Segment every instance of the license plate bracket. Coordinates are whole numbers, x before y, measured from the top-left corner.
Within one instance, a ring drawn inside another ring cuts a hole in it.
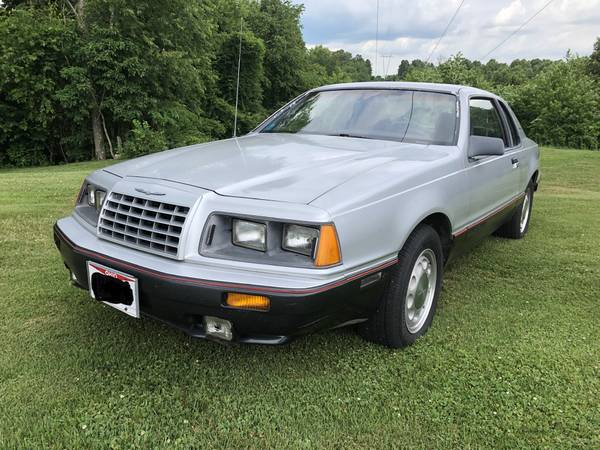
[[[137,278],[120,271],[92,261],[87,261],[88,283],[90,295],[91,297],[128,315],[136,318],[140,318],[139,305],[138,281]]]

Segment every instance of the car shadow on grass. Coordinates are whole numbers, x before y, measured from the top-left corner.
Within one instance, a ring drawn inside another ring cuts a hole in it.
[[[150,318],[133,319],[105,305],[93,302],[84,291],[77,294],[77,298],[60,298],[60,303],[73,303],[62,317],[59,336],[47,336],[56,352],[72,356],[72,363],[99,379],[108,374],[118,378],[136,377],[139,383],[151,376],[160,385],[177,379],[181,382],[190,382],[190,377],[197,376],[218,380],[237,376],[246,381],[238,381],[244,385],[253,381],[259,376],[292,378],[321,377],[325,370],[360,365],[376,367],[388,360],[391,366],[400,363],[407,365],[419,364],[419,357],[426,359],[436,354],[453,351],[446,339],[447,331],[442,316],[446,308],[453,308],[451,302],[464,297],[460,290],[466,288],[463,278],[480,265],[482,259],[498,246],[500,240],[489,239],[469,253],[459,257],[447,268],[445,286],[439,299],[438,315],[429,333],[410,348],[392,350],[363,340],[354,326],[328,330],[300,337],[287,344],[276,346],[223,343],[189,337],[183,332]]]
[[[298,338],[284,345],[276,346],[229,343],[225,344],[204,339],[192,338],[181,331],[149,318],[138,320],[126,316],[105,305],[97,304],[89,299],[78,299],[72,313],[64,316],[60,324],[61,330],[70,330],[54,336],[48,336],[48,340],[53,340],[51,353],[59,353],[90,374],[112,374],[118,378],[138,374],[151,373],[165,382],[171,377],[188,379],[185,374],[202,372],[204,376],[229,378],[233,373],[242,376],[259,371],[265,376],[300,377],[322,376],[325,367],[334,368],[358,357],[366,364],[373,363],[380,364],[382,358],[397,357],[403,350],[393,350],[362,340],[355,327],[327,330]],[[153,367],[161,370],[148,370]]]

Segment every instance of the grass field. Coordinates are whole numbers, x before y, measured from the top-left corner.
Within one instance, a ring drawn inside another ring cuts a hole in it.
[[[71,287],[52,239],[52,223],[70,212],[84,175],[102,165],[94,163],[0,172],[0,448],[107,448],[150,447],[179,448],[482,448],[600,448],[600,152],[543,149],[541,190],[536,194],[530,232],[522,242],[492,238],[448,269],[436,319],[428,335],[409,349],[393,351],[364,342],[351,329],[323,332],[282,347],[226,346],[191,339],[179,332],[148,320],[137,321],[89,300],[85,292]]]

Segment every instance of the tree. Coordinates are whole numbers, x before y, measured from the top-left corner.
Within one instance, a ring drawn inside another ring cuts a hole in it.
[[[598,37],[594,45],[594,49],[590,57],[590,62],[589,66],[590,70],[590,73],[598,79],[600,79],[600,37]]]
[[[72,104],[73,120],[61,100],[60,92],[72,83],[65,74],[71,63],[69,56],[79,44],[76,30],[72,23],[66,22],[53,10],[20,9],[0,10],[0,97],[0,165],[27,165],[51,163],[88,157],[77,150],[77,145],[86,139],[87,134],[76,125],[83,117],[80,100],[74,100]]]
[[[466,59],[460,53],[434,66],[418,60],[412,61],[405,76],[405,80],[462,84],[490,90],[503,95],[513,106],[528,136],[544,144],[567,146],[582,148],[600,148],[600,85],[591,75],[594,55],[590,58],[576,58],[568,54],[564,61],[554,61],[538,59],[528,60],[515,60],[509,65],[492,60],[486,64]]]
[[[196,3],[183,0],[138,2],[134,0],[95,0],[89,4],[87,13],[88,31],[80,57],[88,69],[95,94],[91,110],[97,105],[101,114],[110,124],[107,135],[114,139],[129,132],[133,119],[148,122],[152,128],[163,128],[168,145],[175,146],[188,143],[190,139],[206,139],[210,128],[205,111],[208,105],[206,94],[216,81],[212,67],[215,51],[214,44],[214,5],[209,2]]]
[[[539,143],[580,148],[599,148],[600,126],[600,91],[597,84],[587,73],[588,62],[586,58],[569,58],[550,65],[536,77],[516,90],[510,100],[528,135]]]
[[[237,134],[247,132],[259,121],[263,114],[262,100],[263,96],[262,86],[264,79],[263,64],[265,49],[263,42],[251,32],[247,31],[241,33],[241,63],[239,91],[238,129]],[[232,135],[233,129],[236,95],[238,59],[240,46],[240,32],[225,33],[214,67],[219,75],[217,86],[219,94],[220,106],[219,116],[224,125],[227,135]]]
[[[5,0],[0,7],[0,165],[32,165],[108,157],[123,152],[131,156],[232,135],[240,38],[242,46],[237,133],[249,131],[271,111],[307,89],[325,84],[372,80],[371,62],[360,55],[319,46],[306,50],[300,27],[302,7],[287,0],[204,0],[200,1],[118,0]],[[600,37],[590,58],[568,58],[564,61],[518,59],[506,64],[491,59],[485,64],[457,55],[435,64],[419,60],[402,60],[394,79],[465,84],[491,90],[506,97],[518,113],[526,132],[543,143],[598,148],[598,98],[600,90]],[[240,34],[240,18],[245,24]]]
[[[264,57],[263,104],[266,110],[272,111],[300,93],[305,89],[302,76],[306,63],[306,51],[301,31],[300,22],[303,6],[292,4],[290,0],[260,0],[257,8],[252,9],[248,18],[249,29],[263,41],[267,50]]]
[[[405,77],[410,69],[410,62],[407,60],[403,59],[400,64],[398,68],[397,75],[399,80],[404,80]]]
[[[315,87],[326,84],[363,81],[369,81],[371,78],[371,66],[370,61],[366,60],[360,55],[353,56],[351,53],[341,50],[334,51],[322,46],[316,46],[307,51],[308,63],[305,76],[307,87]]]
[[[476,87],[483,89],[492,89],[491,83],[486,78],[482,69],[481,65],[475,65],[460,53],[439,64],[438,69],[443,83],[466,85]]]

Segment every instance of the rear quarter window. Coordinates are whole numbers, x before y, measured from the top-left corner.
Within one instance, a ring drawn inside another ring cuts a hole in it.
[[[521,141],[519,133],[516,125],[512,115],[507,105],[503,102],[499,102],[505,116],[508,124],[509,130],[512,140],[513,146],[518,146]]]

